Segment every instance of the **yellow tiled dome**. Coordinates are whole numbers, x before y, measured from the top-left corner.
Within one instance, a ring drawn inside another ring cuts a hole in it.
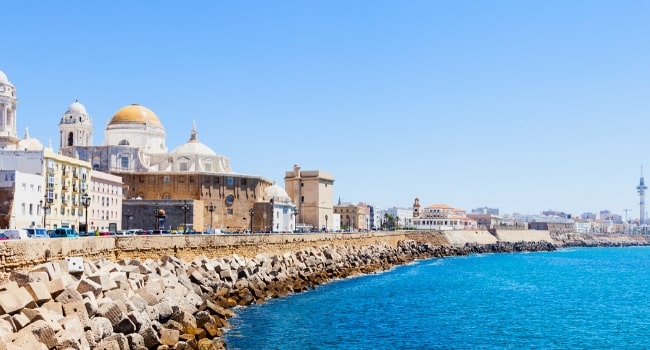
[[[108,125],[123,124],[147,124],[153,126],[163,127],[159,119],[154,112],[147,108],[138,104],[131,104],[120,109],[116,112],[110,121]]]

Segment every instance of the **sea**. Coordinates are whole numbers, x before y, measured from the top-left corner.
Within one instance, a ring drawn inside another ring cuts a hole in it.
[[[333,281],[306,292],[267,301],[262,304],[238,308],[225,337],[228,349],[459,349],[650,349],[650,247],[617,247],[613,248],[582,248],[562,249],[551,252],[484,254],[423,260],[379,273]]]

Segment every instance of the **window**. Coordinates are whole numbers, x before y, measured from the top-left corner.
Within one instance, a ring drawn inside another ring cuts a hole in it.
[[[246,186],[247,184],[247,179],[242,178],[240,181],[242,186]]]
[[[234,196],[231,194],[229,194],[226,198],[226,203],[230,205],[234,203]]]
[[[140,183],[144,183],[145,179],[144,175],[140,175],[139,177],[139,181]]]
[[[206,172],[211,172],[212,170],[212,164],[210,163],[205,163],[205,166],[204,167]]]
[[[170,177],[166,175],[165,175],[163,180],[165,184],[166,183],[169,183],[170,181]]]
[[[128,140],[124,139],[120,141],[119,141],[118,145],[129,145],[129,144]]]
[[[304,203],[304,196],[301,197],[301,202]]]
[[[30,203],[29,206],[29,215],[33,215],[33,204]]]
[[[184,183],[185,181],[185,176],[179,176],[178,181],[180,183]]]
[[[227,186],[233,186],[234,182],[234,179],[232,177],[228,177],[227,180]]]
[[[227,215],[231,215],[229,216],[233,215],[233,209],[227,209]]]
[[[121,165],[122,169],[128,169],[129,167],[129,160],[128,156],[122,156],[121,159]]]
[[[188,163],[186,162],[181,162],[179,165],[179,170],[182,171],[188,171],[189,167]]]
[[[23,203],[21,205],[21,211],[22,215],[25,215],[26,213],[26,205],[27,204]]]

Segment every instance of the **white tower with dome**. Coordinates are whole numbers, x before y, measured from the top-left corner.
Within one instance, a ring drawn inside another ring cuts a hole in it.
[[[60,138],[60,148],[75,146],[92,146],[92,131],[93,127],[91,118],[83,105],[77,100],[71,104],[63,115],[59,124]]]
[[[15,149],[19,140],[18,141],[16,126],[16,119],[17,101],[15,88],[9,81],[4,72],[0,71],[0,149]]]

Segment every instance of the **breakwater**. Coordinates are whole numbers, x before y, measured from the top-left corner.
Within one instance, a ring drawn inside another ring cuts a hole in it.
[[[202,254],[199,246],[193,259],[185,259],[169,254],[148,258],[121,257],[117,259],[107,257],[54,259],[39,264],[25,271],[12,270],[0,286],[0,338],[7,349],[50,349],[61,348],[84,349],[217,349],[225,348],[221,335],[234,306],[243,306],[306,290],[329,280],[379,271],[417,259],[482,253],[555,250],[559,242],[541,241],[498,241],[490,244],[460,243],[450,244],[441,232],[421,233],[417,232],[377,237],[371,236],[323,240],[304,239],[299,241],[275,237],[276,243],[256,244],[240,251],[248,256],[236,254],[218,255]],[[619,237],[605,241],[643,244],[647,241]],[[145,253],[170,247],[159,245],[145,249]],[[283,251],[276,246],[295,245],[294,249]],[[177,252],[186,250],[175,246]]]

